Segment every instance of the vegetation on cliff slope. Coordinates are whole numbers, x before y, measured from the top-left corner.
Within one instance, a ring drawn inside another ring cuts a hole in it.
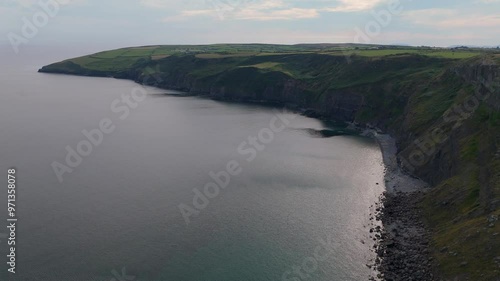
[[[496,221],[500,214],[500,94],[498,83],[500,72],[500,54],[494,50],[462,50],[364,45],[296,45],[292,46],[252,44],[246,45],[172,46],[154,46],[130,48],[108,51],[69,60],[43,67],[40,71],[45,72],[125,78],[165,88],[180,89],[194,94],[208,95],[214,98],[273,102],[307,110],[315,115],[378,126],[388,131],[398,139],[400,164],[413,174],[429,182],[433,187],[422,204],[426,219],[433,232],[433,256],[439,267],[441,276],[448,280],[497,280],[500,275],[500,221]],[[144,79],[152,75],[156,78],[152,81]]]

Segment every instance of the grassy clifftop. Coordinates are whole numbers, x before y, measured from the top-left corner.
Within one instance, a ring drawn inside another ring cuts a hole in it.
[[[421,204],[426,220],[433,232],[432,255],[444,280],[497,280],[500,275],[500,222],[496,220],[500,215],[500,92],[498,86],[500,75],[500,52],[494,50],[414,48],[406,47],[366,45],[296,45],[292,46],[251,44],[246,45],[170,46],[153,46],[119,49],[67,60],[44,67],[39,71],[46,72],[124,78],[165,88],[176,89],[220,99],[261,101],[283,104],[296,109],[302,109],[309,114],[372,125],[385,129],[398,139],[400,164],[414,175],[424,179],[433,186]]]

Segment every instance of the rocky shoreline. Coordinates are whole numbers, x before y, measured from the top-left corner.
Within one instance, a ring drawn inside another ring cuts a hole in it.
[[[363,136],[371,137],[377,141],[381,149],[385,170],[384,180],[386,189],[374,207],[374,212],[370,214],[371,227],[369,229],[370,237],[375,243],[373,250],[377,255],[376,259],[366,266],[375,271],[369,280],[392,281],[429,281],[440,280],[435,277],[434,263],[429,251],[430,233],[425,226],[419,204],[430,186],[424,181],[406,173],[399,165],[397,158],[397,147],[395,139],[389,135],[381,133],[381,130],[369,125],[365,128],[360,127],[356,124],[348,123],[348,130],[357,131]]]
[[[376,276],[382,280],[392,281],[415,280],[429,281],[436,280],[433,271],[433,260],[429,253],[430,234],[423,224],[421,214],[418,208],[418,204],[425,192],[420,191],[410,192],[403,192],[399,191],[394,193],[386,193],[379,203],[379,211],[376,215],[376,219],[382,222],[383,226],[370,229],[376,241],[376,248],[377,258],[373,267],[380,273]]]
[[[426,183],[403,172],[398,165],[396,156],[397,150],[394,139],[388,135],[380,134],[375,130],[367,130],[362,134],[373,136],[378,142],[382,150],[385,167],[385,183],[387,191],[382,196],[376,206],[376,211],[371,218],[374,224],[370,231],[370,236],[376,243],[374,247],[377,257],[373,264],[366,265],[377,271],[377,276],[373,276],[369,280],[405,281],[414,280],[431,281],[435,280],[433,262],[429,249],[430,233],[425,227],[419,205],[428,187]]]

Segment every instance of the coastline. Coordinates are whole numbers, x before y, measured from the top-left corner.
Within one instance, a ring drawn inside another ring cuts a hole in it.
[[[384,178],[386,187],[388,193],[395,194],[399,192],[410,193],[421,191],[425,191],[429,186],[427,183],[406,173],[398,164],[397,156],[398,148],[397,150],[396,140],[388,134],[381,134],[378,130],[368,129],[363,131],[362,135],[371,137],[375,139],[379,145],[381,150],[385,167],[385,174]]]
[[[428,186],[425,182],[406,173],[399,167],[397,159],[397,148],[395,139],[368,124],[364,127],[359,126],[352,123],[346,122],[348,128],[358,132],[362,136],[370,137],[376,140],[381,150],[384,164],[384,182],[386,190],[376,204],[376,211],[371,219],[382,223],[383,227],[373,225],[370,229],[370,236],[375,242],[374,250],[377,255],[375,262],[366,265],[379,273],[377,277],[371,277],[370,280],[404,281],[409,280],[435,281],[432,271],[432,260],[429,256],[429,234],[424,225],[417,205]],[[325,116],[316,110],[298,105],[260,100],[212,97],[202,93],[194,93],[185,92],[185,89],[175,89],[163,87],[156,85],[158,89],[179,91],[184,94],[175,94],[175,96],[193,96],[228,102],[265,105],[276,107],[282,107],[294,113],[316,119],[343,122]],[[118,79],[128,79],[142,85],[153,86],[126,78],[107,77]]]
[[[376,213],[370,215],[373,223],[370,229],[370,237],[375,243],[374,250],[377,259],[367,266],[377,272],[377,276],[372,276],[368,280],[399,281],[417,280],[426,281],[432,281],[437,280],[434,275],[435,271],[432,258],[429,250],[430,234],[424,223],[418,204],[430,186],[425,182],[407,173],[399,166],[397,156],[398,149],[395,138],[368,124],[357,124],[333,119],[323,115],[315,109],[303,107],[299,105],[279,103],[262,100],[222,98],[205,95],[201,93],[191,94],[180,89],[173,89],[186,93],[178,96],[193,96],[228,102],[264,105],[278,108],[282,107],[294,113],[315,119],[339,122],[343,122],[347,125],[347,129],[358,133],[362,136],[373,138],[378,144],[381,150],[384,166],[384,182],[386,190],[375,204]],[[315,132],[320,137],[328,137],[319,132]],[[155,86],[160,89],[171,90],[166,88]]]
[[[379,130],[371,129],[365,129],[361,135],[373,137],[378,143],[381,149],[385,170],[384,178],[386,190],[377,204],[376,212],[373,219],[381,222],[383,227],[374,227],[369,230],[376,242],[375,249],[377,256],[375,263],[369,266],[380,272],[377,277],[383,280],[392,281],[414,280],[431,281],[436,280],[434,273],[433,259],[430,255],[429,247],[430,241],[430,232],[425,226],[419,204],[430,185],[404,172],[398,164],[397,157],[397,147],[395,139],[387,134],[382,134]],[[373,276],[370,280],[376,280]]]
[[[263,72],[239,68],[227,68],[216,76],[196,74],[193,70],[199,67],[190,63],[207,61],[191,56],[173,56],[158,63],[134,65],[125,71],[105,71],[88,68],[83,64],[68,65],[65,61],[42,67],[38,72],[130,79],[140,84],[190,92],[189,95],[242,103],[276,103],[272,106],[285,107],[296,113],[323,120],[365,120],[359,127],[352,123],[358,135],[368,128],[377,130],[372,137],[377,140],[382,152],[385,170],[384,179],[386,192],[377,202],[377,212],[369,215],[381,220],[386,228],[376,232],[375,243],[392,251],[385,243],[386,235],[390,245],[400,232],[415,225],[420,236],[426,236],[423,221],[437,231],[432,232],[433,242],[431,249],[441,265],[433,267],[432,263],[438,265],[437,261],[417,259],[426,264],[419,276],[433,269],[437,276],[446,276],[451,279],[496,280],[498,265],[494,251],[484,249],[498,248],[498,241],[488,236],[495,226],[489,217],[497,215],[498,205],[498,130],[490,130],[498,125],[499,99],[494,96],[500,60],[493,55],[486,54],[480,57],[446,62],[442,61],[423,60],[423,56],[387,57],[374,62],[360,59],[357,64],[344,64],[338,74],[346,75],[342,80],[320,79],[313,85],[306,84],[300,75],[292,79],[285,76],[275,76],[276,72]],[[398,169],[397,150],[389,136],[387,140],[371,123],[384,128],[384,132],[393,132],[394,139],[403,141],[401,150],[405,152],[420,148],[417,143],[408,140],[423,141],[428,136],[417,133],[436,128],[446,128],[452,124],[456,128],[451,135],[439,141],[428,155],[431,160],[408,174]],[[413,237],[406,242],[402,241],[394,255],[415,255],[406,253],[406,248],[422,253],[429,246],[428,240]],[[371,70],[395,79],[378,79],[360,84],[357,78],[351,82],[349,73],[368,74]],[[401,264],[395,257],[393,264],[383,265],[392,258],[380,250],[382,259],[377,262],[389,271],[408,267],[406,262]],[[412,175],[420,177],[433,185],[435,189],[413,189]],[[401,280],[406,275],[408,280],[434,280],[402,272],[401,274],[387,275],[385,280]],[[399,66],[406,70],[415,69],[412,79],[400,79],[401,71],[389,71]],[[319,66],[332,64],[324,58],[307,65],[314,74]],[[166,71],[160,71],[158,76],[141,72],[160,63]],[[465,107],[464,101],[477,101],[482,110],[471,111]],[[456,258],[457,252],[476,257],[463,265],[464,260]],[[457,122],[437,117],[442,108],[446,114],[442,117],[459,117]],[[325,90],[311,86],[331,84],[338,86]],[[454,252],[442,252],[450,243],[454,244]],[[395,225],[399,230],[391,232],[387,225]],[[319,137],[329,137],[321,132],[313,132]],[[471,169],[481,177],[469,176]],[[425,205],[425,217],[418,209]],[[412,249],[413,241],[417,241],[420,246]],[[246,83],[242,90],[240,84],[236,78]],[[451,180],[453,185],[438,185]],[[225,58],[211,61],[216,63],[229,59]],[[476,236],[476,228],[479,239],[470,239],[471,235]],[[183,65],[191,65],[187,68],[175,68]],[[147,78],[161,78],[148,82]],[[477,223],[482,219],[485,225]]]

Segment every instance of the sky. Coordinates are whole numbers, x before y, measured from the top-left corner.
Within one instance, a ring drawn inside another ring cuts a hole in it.
[[[167,44],[255,43],[276,43],[285,44],[308,43],[340,43],[353,42],[357,43],[422,45],[443,47],[457,45],[500,46],[500,0],[211,0],[0,0],[0,45],[11,46],[19,52],[30,46],[55,46],[63,48],[71,48],[77,46],[90,46],[97,49],[108,49],[132,46]]]

